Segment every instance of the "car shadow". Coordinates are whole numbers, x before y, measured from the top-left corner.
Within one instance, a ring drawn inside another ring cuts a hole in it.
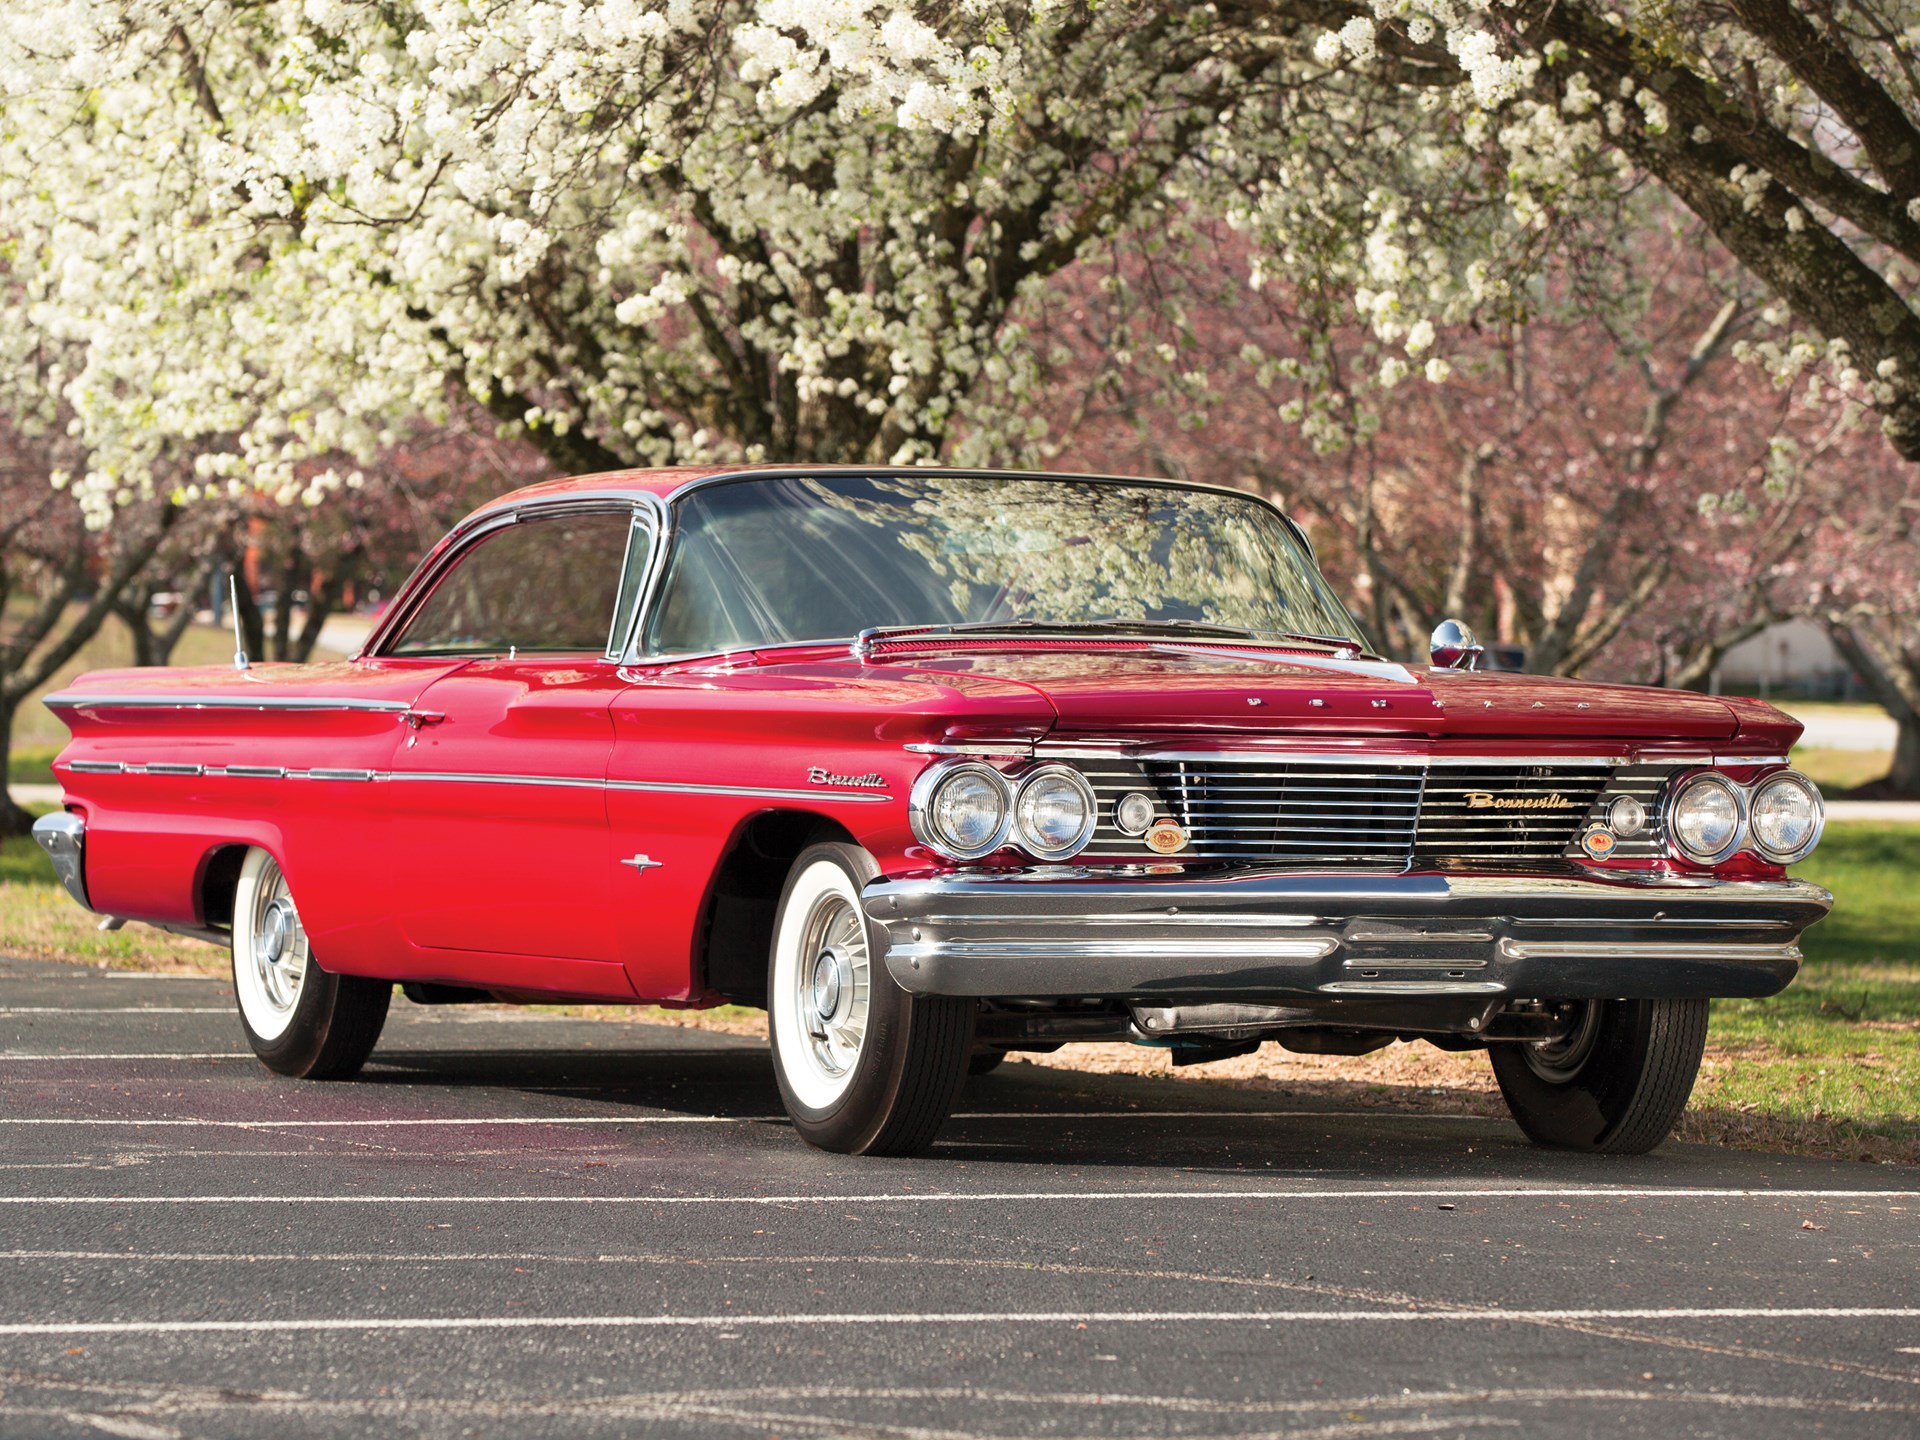
[[[1548,1154],[1532,1149],[1507,1119],[1485,1113],[1485,1097],[1476,1092],[1427,1092],[1427,1112],[1357,1102],[1365,1087],[1345,1082],[1308,1082],[1282,1093],[1250,1091],[1166,1077],[1100,1074],[1012,1064],[988,1076],[969,1078],[934,1147],[914,1165],[956,1168],[1128,1169],[1238,1178],[1294,1176],[1376,1182],[1410,1178],[1509,1178],[1519,1170],[1598,1180],[1700,1177],[1700,1165],[1670,1151],[1631,1161]],[[502,1090],[565,1099],[607,1113],[660,1114],[763,1122],[726,1132],[738,1143],[789,1151],[812,1168],[875,1177],[901,1165],[893,1160],[823,1155],[806,1149],[788,1127],[763,1043],[696,1031],[672,1031],[662,1042],[604,1048],[382,1048],[359,1080],[360,1085]]]

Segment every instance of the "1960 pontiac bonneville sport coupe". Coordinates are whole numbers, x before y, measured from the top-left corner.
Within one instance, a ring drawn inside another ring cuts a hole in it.
[[[1404,1037],[1486,1051],[1517,1123],[1547,1146],[1638,1153],[1661,1142],[1684,1109],[1702,1053],[1709,997],[1772,995],[1795,975],[1798,937],[1832,897],[1784,872],[1818,842],[1822,799],[1784,760],[1800,726],[1760,702],[1477,671],[1471,634],[1443,624],[1428,667],[1375,656],[1286,515],[1249,494],[1155,481],[913,470],[765,467],[616,473],[537,485],[480,508],[428,555],[355,659],[326,665],[93,673],[48,701],[73,731],[56,764],[66,803],[35,830],[80,904],[230,944],[241,1020],[254,1051],[277,1072],[319,1078],[352,1075],[373,1050],[396,983],[421,1004],[481,999],[764,1005],[779,1088],[798,1132],[828,1150],[900,1155],[931,1144],[965,1076],[1012,1050],[1099,1039],[1168,1046],[1178,1061],[1229,1056],[1270,1040],[1297,1051],[1356,1056]]]

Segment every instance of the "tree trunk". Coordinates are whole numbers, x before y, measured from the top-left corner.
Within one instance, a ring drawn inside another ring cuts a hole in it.
[[[229,592],[238,617],[245,650],[250,659],[266,659],[265,623],[246,575],[241,557],[235,556],[231,570],[232,584]]]
[[[292,640],[292,617],[295,593],[301,573],[302,551],[296,543],[291,549],[283,568],[272,614],[272,630],[267,658],[283,662],[292,658],[290,651]]]
[[[1883,784],[1888,792],[1905,796],[1920,795],[1920,717],[1907,710],[1902,716],[1895,716],[1898,728],[1892,766]]]
[[[7,787],[0,785],[0,837],[27,835],[35,817],[14,802]],[[17,705],[0,700],[0,765],[5,765],[10,757],[11,737]]]
[[[359,551],[349,551],[338,558],[330,571],[321,576],[310,588],[309,600],[301,628],[294,638],[289,659],[301,663],[309,661],[318,642],[326,620],[336,611],[348,588],[358,574],[363,556]]]
[[[1873,695],[1894,719],[1897,728],[1892,767],[1885,779],[1872,786],[1876,798],[1920,796],[1920,668],[1913,653],[1888,644],[1864,627],[1834,622],[1828,630],[1842,657],[1858,672]]]

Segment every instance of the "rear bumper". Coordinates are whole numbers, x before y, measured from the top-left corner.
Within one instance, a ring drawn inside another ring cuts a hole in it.
[[[86,825],[80,817],[68,812],[54,812],[38,818],[32,828],[33,837],[47,854],[60,881],[71,897],[84,908],[92,909],[85,880],[84,859]]]
[[[1830,910],[1831,893],[1803,881],[1602,881],[1569,877],[1327,876],[1240,868],[1158,875],[1054,868],[986,875],[931,874],[876,880],[865,891],[865,910],[885,934],[888,971],[910,993],[999,998],[1136,997],[1199,999],[1309,997],[1317,1000],[1448,1000],[1753,997],[1778,993],[1798,972],[1800,933]]]

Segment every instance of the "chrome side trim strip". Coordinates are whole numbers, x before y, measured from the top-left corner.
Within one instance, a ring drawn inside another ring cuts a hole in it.
[[[389,772],[385,778],[395,781],[423,781],[427,782],[533,786],[556,788],[583,788],[602,789],[607,786],[604,780],[588,777],[544,776],[495,773],[407,771]]]
[[[440,783],[526,786],[783,799],[848,803],[888,803],[893,797],[889,791],[851,791],[826,788],[797,789],[684,782],[617,781],[598,778],[479,772],[379,771],[367,769],[322,767],[303,770],[272,766],[190,766],[149,762],[73,762],[64,768],[87,773],[110,773],[290,780],[377,781],[420,781]]]
[[[405,713],[410,707],[407,701],[314,697],[139,694],[114,694],[83,692],[62,692],[45,697],[43,703],[53,709],[133,708],[142,709],[232,709],[265,711]]]
[[[794,789],[671,782],[609,781],[606,788],[616,790],[662,793],[720,795],[803,800],[830,800],[849,803],[884,803],[894,799],[890,792],[846,791],[827,789]]]

